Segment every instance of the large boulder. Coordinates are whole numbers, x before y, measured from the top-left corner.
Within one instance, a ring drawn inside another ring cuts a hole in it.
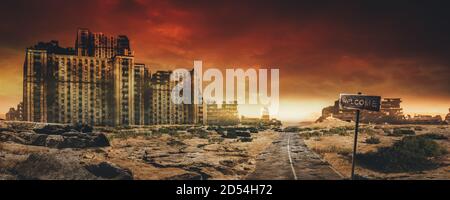
[[[21,131],[23,132],[15,133],[15,135],[16,135],[24,140],[25,140],[26,144],[28,144],[28,145],[32,143],[35,135],[37,134],[31,131]]]
[[[8,127],[0,127],[0,132],[14,132],[14,130]]]
[[[44,146],[52,148],[80,148],[99,147],[103,147],[110,146],[109,142],[107,138],[104,134],[95,132],[93,134],[91,127],[86,125],[69,126],[59,125],[46,125],[46,126],[32,130],[23,131],[19,132],[12,131],[9,129],[3,129],[0,132],[0,141],[7,142],[7,141],[25,145]],[[80,131],[88,131],[85,133]]]
[[[61,134],[67,131],[66,127],[62,125],[45,125],[44,127],[40,128],[38,128],[34,129],[35,132],[39,134],[57,135]]]
[[[20,137],[14,132],[6,131],[2,131],[4,132],[0,132],[0,142],[12,142],[21,144],[25,144],[28,143],[24,139]]]
[[[64,157],[58,158],[54,155],[48,154],[39,154],[33,153],[24,161],[16,165],[13,170],[20,179],[43,180],[89,180],[97,179],[99,178],[92,174],[77,162]]]
[[[34,129],[35,132],[41,134],[59,135],[68,132],[76,132],[87,133],[91,133],[93,130],[92,126],[84,124],[66,125],[60,125],[52,124],[48,124],[41,128],[38,128]]]
[[[19,163],[12,168],[9,173],[3,173],[0,169],[0,179],[14,179],[39,180],[106,180],[132,180],[133,176],[130,170],[119,167],[112,163],[106,162],[102,162],[98,164],[88,165],[84,165],[80,164],[79,156],[69,154],[65,153],[66,154],[59,154],[45,153],[47,154],[34,153],[30,154],[26,160]]]
[[[34,135],[33,135],[31,140],[30,143],[31,145],[38,146],[45,146],[47,137],[49,136],[45,134],[36,134]]]
[[[89,140],[81,137],[82,136],[72,136],[70,137],[64,137],[64,141],[62,146],[60,147],[63,148],[84,148],[89,147]]]
[[[60,148],[62,147],[64,143],[64,139],[63,136],[59,135],[50,135],[46,138],[45,145],[46,147],[55,148]]]
[[[17,176],[16,176],[8,171],[4,169],[0,169],[0,180],[17,180]]]
[[[110,145],[108,140],[106,136],[104,134],[98,133],[94,134],[90,134],[80,133],[76,134],[72,132],[66,135],[63,134],[64,141],[60,148],[79,148],[100,147],[105,147]],[[66,136],[69,135],[71,136]]]
[[[91,143],[91,146],[96,147],[103,147],[110,146],[110,144],[108,138],[104,135],[106,134],[98,133],[100,134],[95,134],[95,137],[94,135]]]
[[[132,180],[133,178],[132,172],[128,169],[125,169],[121,168],[114,164],[109,162],[102,162],[96,165],[89,165],[84,167],[91,173],[98,177],[106,179],[119,180]]]

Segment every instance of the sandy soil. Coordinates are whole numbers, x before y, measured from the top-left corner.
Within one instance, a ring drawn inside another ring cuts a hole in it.
[[[107,133],[111,143],[111,147],[80,149],[55,149],[44,147],[17,144],[10,142],[0,142],[0,169],[7,169],[24,160],[32,153],[45,153],[50,152],[75,157],[77,157],[81,164],[93,164],[107,161],[115,164],[123,168],[127,168],[131,170],[135,179],[239,179],[252,172],[255,168],[255,159],[257,155],[270,145],[274,139],[278,138],[278,133],[271,131],[263,131],[258,133],[252,134],[253,141],[249,142],[241,142],[236,139],[225,139],[214,132],[210,132],[206,139],[191,135],[190,133],[184,132],[174,135],[165,134],[153,135],[136,135],[132,137],[114,137],[114,133]]]
[[[112,146],[108,149],[106,154],[100,154],[94,153],[94,157],[99,161],[106,160],[117,164],[122,167],[128,168],[132,170],[136,179],[170,179],[184,174],[197,173],[202,175],[202,178],[215,179],[239,179],[244,176],[253,171],[255,167],[255,158],[261,152],[277,137],[277,134],[271,131],[267,131],[254,134],[252,142],[239,142],[235,139],[220,139],[220,136],[212,132],[208,139],[193,137],[188,133],[176,136],[164,135],[152,137],[145,137],[139,136],[135,138],[121,139],[112,139]]]
[[[351,154],[353,146],[353,131],[349,130],[349,135],[338,135],[316,136],[305,139],[305,142],[309,148],[318,153],[338,171],[345,176],[349,177],[351,172]],[[421,127],[422,130],[416,130],[416,135],[419,135],[429,133],[435,133],[442,134],[450,138],[450,125],[384,125],[380,126],[368,125],[363,125],[361,126],[369,128],[373,131],[363,132],[358,136],[358,152],[362,153],[366,153],[370,151],[375,151],[380,147],[386,147],[390,146],[396,141],[401,140],[402,137],[387,136],[382,129],[391,129],[397,127]],[[371,179],[450,179],[450,155],[447,154],[439,159],[441,167],[431,170],[415,172],[395,173],[383,173],[367,169],[357,165],[355,173]],[[450,151],[450,143],[448,139],[446,140],[435,140],[439,145]],[[380,139],[380,144],[369,144],[365,142],[366,138],[370,137],[374,136]],[[325,128],[331,128],[333,123],[328,121],[324,124],[309,125],[312,127]],[[350,125],[345,122],[339,122],[335,127],[340,127]]]

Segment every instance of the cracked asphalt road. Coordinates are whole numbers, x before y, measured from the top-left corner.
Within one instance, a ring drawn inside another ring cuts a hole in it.
[[[286,133],[282,132],[277,140],[276,140],[262,153],[258,156],[255,171],[247,176],[246,179],[251,180],[338,180],[343,178],[326,162],[322,161],[319,156],[307,148],[303,140],[298,133]]]

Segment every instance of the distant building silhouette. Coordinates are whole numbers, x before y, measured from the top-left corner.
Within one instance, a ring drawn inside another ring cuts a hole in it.
[[[405,116],[401,107],[402,98],[384,98],[381,102],[381,107],[380,112],[375,112],[371,111],[361,110],[360,121],[364,123],[373,123],[406,124],[439,124],[443,123],[441,116],[437,115],[435,116],[427,115]],[[316,122],[320,122],[329,117],[333,117],[342,120],[347,121],[351,121],[355,120],[355,110],[351,109],[344,109],[340,108],[338,99],[333,106],[329,106],[322,109],[322,114]]]
[[[376,112],[363,110],[361,112],[360,121],[366,123],[394,123],[394,124],[403,122],[405,118],[403,114],[403,110],[400,105],[402,101],[400,98],[384,98],[381,102],[381,107],[380,112]],[[349,109],[344,109],[340,108],[339,104],[339,100],[336,100],[333,106],[329,106],[322,109],[322,116],[316,121],[322,121],[328,117],[332,117],[340,119],[344,121],[351,121],[355,120],[355,110]]]
[[[450,109],[449,107],[449,112],[446,116],[445,118],[445,122],[448,124],[450,124]]]
[[[17,108],[13,108],[13,107],[9,109],[9,111],[5,114],[6,120],[11,121],[22,121],[23,119],[23,104],[22,102],[17,105]]]
[[[224,101],[221,106],[214,102],[210,103],[206,105],[206,114],[207,124],[210,125],[235,125],[239,124],[239,117],[237,107],[237,101],[230,102],[228,103]]]

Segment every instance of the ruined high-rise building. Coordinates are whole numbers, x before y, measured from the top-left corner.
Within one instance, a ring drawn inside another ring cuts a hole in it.
[[[77,35],[75,49],[59,47],[57,40],[46,43],[40,43],[26,50],[26,54],[24,66],[24,85],[23,89],[24,117],[25,121],[64,123],[83,123],[95,125],[137,125],[144,124],[144,115],[145,109],[143,105],[145,101],[143,93],[145,85],[144,81],[149,75],[148,71],[143,64],[136,64],[126,36],[110,37],[100,33],[93,33],[85,29],[79,29]]]
[[[93,33],[86,29],[79,29],[76,36],[75,48],[61,48],[56,40],[46,43],[41,42],[34,46],[27,49],[24,64],[23,119],[27,121],[61,123],[82,123],[94,125],[106,125],[119,126],[157,124],[204,124],[203,104],[176,104],[172,102],[171,91],[179,82],[170,80],[171,71],[158,71],[152,76],[144,64],[136,63],[127,36],[110,37],[101,33]],[[191,82],[193,91],[195,85]],[[192,100],[196,97],[191,95]]]

